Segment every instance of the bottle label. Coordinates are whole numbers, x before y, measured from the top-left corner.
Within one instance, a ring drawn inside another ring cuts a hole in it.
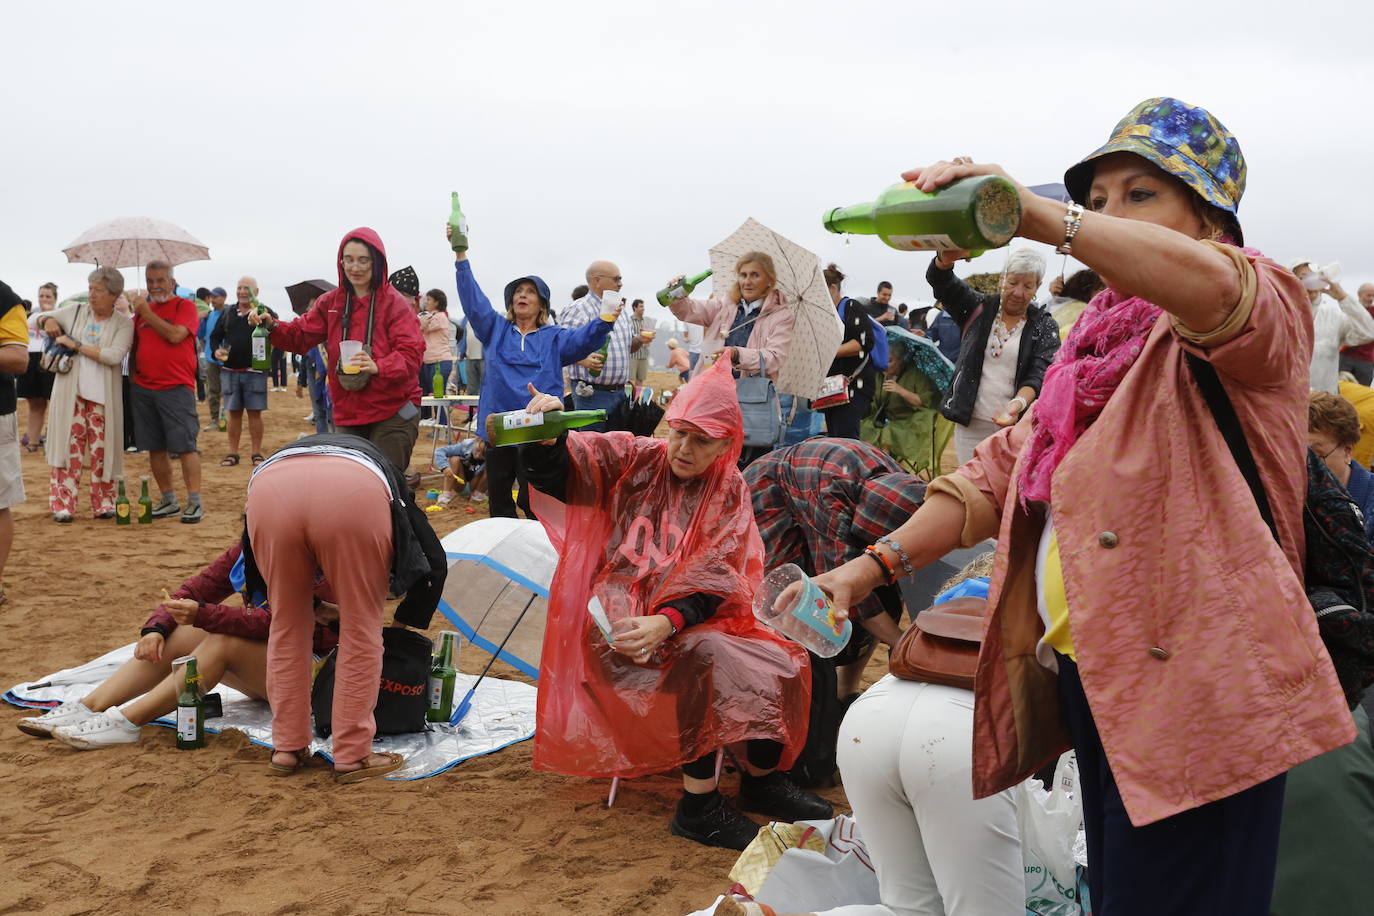
[[[542,426],[545,422],[543,413],[532,414],[522,411],[515,411],[504,414],[503,419],[503,428],[509,430],[530,427]]]
[[[816,595],[808,594],[792,612],[793,616],[828,642],[837,645],[844,645],[848,640],[848,635],[844,630],[848,621],[837,620],[832,603],[815,589]]]
[[[429,709],[434,710],[438,710],[442,708],[442,694],[444,681],[440,678],[436,678],[431,676],[428,681]]]
[[[683,298],[687,295],[686,291],[682,285],[676,285],[667,294],[667,298],[672,301],[676,301]]]
[[[267,338],[263,336],[254,336],[252,339],[252,359],[255,361],[264,361],[267,357]]]
[[[126,518],[130,516],[130,507],[128,503],[118,503],[116,506],[116,512],[119,517]]]
[[[948,235],[940,234],[925,235],[891,236],[887,239],[891,246],[900,250],[919,251],[941,251],[958,249],[958,247]]]
[[[193,742],[197,740],[198,711],[196,707],[179,706],[177,712],[177,736],[179,740]]]

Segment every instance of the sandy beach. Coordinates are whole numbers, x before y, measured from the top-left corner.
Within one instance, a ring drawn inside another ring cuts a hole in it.
[[[21,734],[13,723],[30,712],[6,705],[0,713],[0,827],[9,878],[0,883],[0,914],[184,911],[231,913],[683,914],[704,906],[731,886],[726,874],[738,854],[670,837],[666,827],[681,784],[675,774],[634,780],[623,785],[614,809],[604,807],[609,783],[537,773],[530,768],[531,742],[519,744],[422,781],[336,786],[322,760],[289,780],[266,776],[267,752],[234,731],[212,738],[204,751],[178,752],[169,728],[145,727],[141,743],[84,753]],[[55,525],[46,509],[48,470],[41,453],[23,455],[28,502],[16,508],[16,538],[4,579],[10,602],[0,610],[7,624],[0,640],[0,674],[6,687],[85,661],[134,639],[163,587],[173,588],[223,550],[237,534],[249,463],[223,469],[224,433],[203,432],[205,522],[195,527],[164,519],[147,528],[91,520],[84,493],[74,525]],[[280,391],[270,395],[265,452],[307,431],[308,402]],[[462,500],[431,517],[440,535],[485,515],[484,507],[469,515]],[[132,488],[148,470],[146,454],[126,455],[126,473]],[[425,428],[412,467],[426,466],[431,452]],[[487,657],[465,650],[462,670],[478,672]],[[839,788],[822,791],[840,810],[848,810]],[[880,649],[869,678],[885,669],[886,653]],[[499,662],[493,670],[503,677],[522,677]],[[734,795],[738,780],[727,775],[722,788]],[[432,634],[445,627],[437,614]]]

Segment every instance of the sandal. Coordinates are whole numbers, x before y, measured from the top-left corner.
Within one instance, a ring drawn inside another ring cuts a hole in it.
[[[227,467],[237,466],[240,462],[240,458],[238,454],[228,454],[220,461],[220,466]]]
[[[405,759],[401,754],[390,752],[379,752],[370,755],[361,762],[365,764],[358,769],[345,771],[335,770],[335,780],[341,784],[348,784],[388,774],[396,771],[404,765]],[[386,762],[369,766],[366,761],[374,757],[384,757]]]
[[[268,776],[283,777],[292,775],[305,765],[306,756],[308,749],[303,748],[298,750],[284,751],[273,750],[269,757]],[[272,758],[278,753],[292,754],[296,757],[295,762],[289,765],[276,763]]]
[[[251,455],[251,462],[255,467],[261,464],[265,461],[265,457],[260,453],[255,453]]]

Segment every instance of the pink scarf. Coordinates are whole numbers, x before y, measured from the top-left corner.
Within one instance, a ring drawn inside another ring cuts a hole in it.
[[[1049,502],[1052,474],[1066,453],[1098,416],[1142,350],[1143,343],[1163,309],[1139,297],[1128,297],[1109,288],[1095,296],[1082,313],[1046,374],[1035,406],[1033,431],[1025,446],[1018,491],[1023,508],[1034,501]]]

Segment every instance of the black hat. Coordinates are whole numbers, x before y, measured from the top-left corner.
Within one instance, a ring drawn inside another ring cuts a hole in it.
[[[391,285],[404,295],[418,297],[420,293],[418,277],[412,266],[407,266],[392,273],[388,279]]]

